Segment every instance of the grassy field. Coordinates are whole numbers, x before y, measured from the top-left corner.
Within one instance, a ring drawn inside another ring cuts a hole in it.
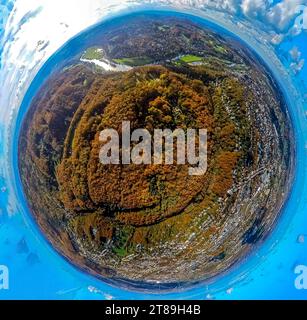
[[[203,61],[203,58],[198,56],[192,55],[184,55],[186,56],[182,56],[180,59],[180,61],[185,62],[183,63],[188,63],[199,62]]]
[[[83,55],[82,58],[88,60],[99,60],[103,58],[103,51],[101,49],[97,48],[88,48]]]
[[[133,57],[131,58],[127,58],[113,59],[114,62],[118,64],[120,64],[127,65],[132,67],[133,66],[141,66],[152,63],[153,62],[152,59],[151,59],[147,57]]]
[[[224,47],[220,46],[215,46],[215,50],[220,53],[225,54],[228,52]]]

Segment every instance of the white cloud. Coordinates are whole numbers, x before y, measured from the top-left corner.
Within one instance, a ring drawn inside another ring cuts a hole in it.
[[[272,7],[269,11],[266,16],[267,17],[267,21],[273,26],[282,32],[282,31],[286,31],[291,27],[293,26],[295,18],[300,14],[300,11],[298,10],[299,6],[303,5],[307,5],[307,0],[284,0]]]
[[[242,0],[240,6],[243,14],[248,17],[253,18],[257,18],[265,16],[270,5],[271,5],[272,1],[268,0]]]
[[[298,62],[294,62],[290,64],[290,69],[295,73],[293,74],[297,74],[303,69],[305,62],[305,61],[306,60],[302,59]]]
[[[291,60],[290,68],[294,74],[298,74],[303,68],[305,64],[305,60],[303,59],[301,59],[301,53],[298,48],[299,47],[293,47],[289,52],[289,54],[291,58],[292,62]]]
[[[292,28],[295,22],[295,18],[300,15],[299,6],[303,5],[307,5],[307,0],[281,0],[278,4],[273,4],[273,0],[147,0],[143,1],[139,0],[139,2],[154,3],[160,3],[179,6],[192,6],[198,8],[210,7],[219,10],[224,10],[234,14],[241,14],[252,19],[259,19],[263,23],[281,33],[287,33],[290,28]],[[303,13],[307,21],[307,9]]]
[[[300,58],[301,57],[301,53],[298,49],[297,47],[293,47],[289,52],[292,59],[293,60],[297,62]]]
[[[285,36],[281,34],[276,34],[276,33],[272,36],[271,41],[271,43],[274,45],[278,45],[284,40]]]

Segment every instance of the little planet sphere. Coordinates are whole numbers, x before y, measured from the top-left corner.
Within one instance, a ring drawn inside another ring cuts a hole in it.
[[[269,70],[253,51],[236,38],[183,16],[143,13],[108,24],[81,40],[80,52],[58,66],[42,84],[32,101],[24,118],[19,137],[19,171],[29,210],[46,238],[59,254],[76,267],[100,279],[127,286],[142,287],[158,284],[162,286],[187,285],[222,275],[245,258],[268,236],[276,224],[291,187],[294,162],[293,130],[284,97]],[[156,129],[207,130],[207,171],[201,175],[189,175],[189,164],[124,164],[110,165],[99,162],[100,132],[110,128],[120,132],[124,121],[130,121],[132,131],[144,127],[150,134]]]

